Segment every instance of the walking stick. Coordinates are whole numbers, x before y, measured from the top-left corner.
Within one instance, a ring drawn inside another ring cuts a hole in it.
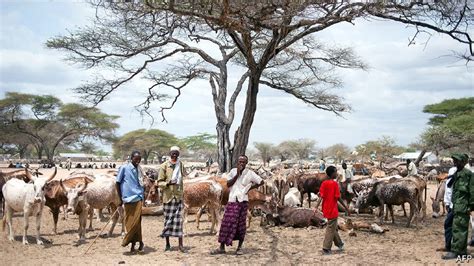
[[[109,223],[113,218],[117,212],[119,208],[117,208],[112,215],[105,225],[103,227],[100,232],[95,238],[92,243],[91,243],[87,249],[83,254],[84,256],[87,253],[96,241],[98,238],[102,233]]]

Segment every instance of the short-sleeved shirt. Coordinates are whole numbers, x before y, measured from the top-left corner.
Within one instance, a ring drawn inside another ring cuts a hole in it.
[[[247,194],[250,189],[252,185],[260,184],[262,180],[256,173],[248,169],[244,169],[242,174],[230,188],[229,197],[228,202],[241,202],[248,201],[248,196]],[[237,175],[237,169],[233,168],[229,173],[227,179],[230,180]]]
[[[139,178],[139,171],[132,163],[128,163],[128,164],[121,166],[118,173],[116,177],[116,182],[120,184],[122,195],[122,199],[124,203],[131,203],[140,201],[144,199],[144,188],[140,185]]]
[[[345,175],[345,179],[349,181],[352,179],[353,175],[352,171],[348,169],[345,169],[344,171]]]
[[[338,206],[337,202],[340,197],[340,193],[339,186],[337,182],[333,180],[326,180],[322,182],[320,189],[320,195],[322,199],[322,208],[323,216],[328,219],[334,219],[338,217]]]

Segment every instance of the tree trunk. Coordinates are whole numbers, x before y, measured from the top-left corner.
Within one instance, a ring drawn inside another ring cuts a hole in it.
[[[422,161],[424,154],[425,156],[426,150],[427,149],[423,149],[418,157],[415,162],[414,162],[417,167],[420,165],[418,164]]]
[[[217,160],[219,167],[219,172],[224,173],[230,171],[232,166],[231,161],[232,155],[232,151],[230,147],[230,140],[229,135],[230,127],[223,122],[219,120],[216,126],[217,134],[218,149]]]
[[[236,132],[234,138],[234,145],[233,149],[231,165],[233,166],[237,163],[239,155],[245,154],[248,143],[251,127],[253,123],[257,107],[257,97],[259,85],[260,74],[251,73],[249,81],[245,107],[241,123]]]

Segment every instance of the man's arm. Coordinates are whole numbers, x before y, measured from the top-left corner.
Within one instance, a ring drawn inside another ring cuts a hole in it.
[[[241,174],[241,172],[237,170],[237,174],[234,177],[227,181],[227,187],[229,188],[234,184]],[[230,174],[233,172],[231,171],[232,172],[228,174]]]
[[[468,187],[469,191],[469,205],[470,211],[474,211],[474,173],[469,171],[468,171],[470,176],[469,181]]]
[[[165,171],[165,166],[163,165],[161,165],[159,170],[159,174],[157,180],[155,181],[158,187],[162,189],[167,187],[168,185],[168,183],[166,181],[167,177]]]

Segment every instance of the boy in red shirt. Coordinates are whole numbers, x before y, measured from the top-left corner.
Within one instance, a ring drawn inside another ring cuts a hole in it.
[[[338,183],[335,180],[337,176],[337,170],[335,166],[330,166],[326,169],[326,173],[329,179],[322,182],[319,193],[322,200],[322,210],[324,217],[328,219],[323,246],[323,254],[327,255],[331,253],[332,241],[338,247],[341,252],[343,250],[344,244],[339,236],[337,228],[338,226],[337,220],[338,216],[338,205],[337,203],[340,198],[340,192]]]

